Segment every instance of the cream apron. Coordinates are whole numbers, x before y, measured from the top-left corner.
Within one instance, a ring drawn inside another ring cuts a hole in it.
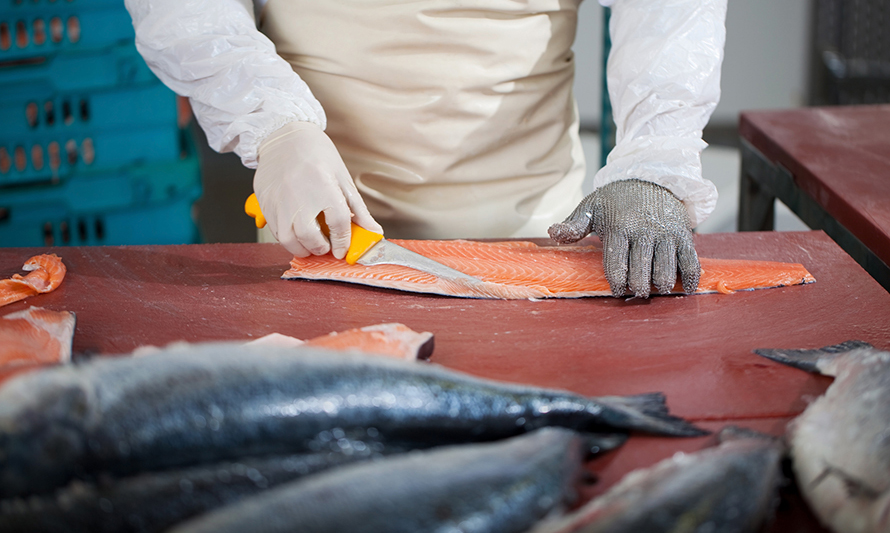
[[[373,216],[382,224],[388,237],[423,238],[545,237],[547,226],[566,217],[581,199],[584,162],[578,131],[578,115],[572,92],[574,61],[571,49],[576,32],[578,0],[269,0],[261,15],[260,28],[308,85],[327,113],[327,132],[337,146]]]

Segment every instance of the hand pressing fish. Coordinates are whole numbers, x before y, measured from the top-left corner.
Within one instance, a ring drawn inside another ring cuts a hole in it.
[[[170,533],[281,533],[295,531],[311,533],[360,531],[364,533],[413,533],[459,531],[482,533],[523,533],[548,514],[564,509],[576,499],[576,488],[583,473],[583,439],[573,432],[561,429],[547,428],[524,435],[493,443],[456,446],[390,457],[376,462],[348,466],[282,486],[177,527]]]
[[[574,512],[556,520],[543,522],[529,533],[662,533],[685,532],[730,533],[757,533],[768,522],[778,502],[778,489],[782,478],[780,465],[784,447],[777,439],[736,428],[727,428],[719,435],[721,442],[719,446],[690,454],[677,454],[651,467],[632,471],[607,492]]]
[[[824,524],[839,533],[890,532],[890,352],[881,351],[864,342],[850,341],[841,344],[812,350],[754,350],[758,354],[781,363],[811,372],[836,377],[825,393],[808,406],[804,412],[789,425],[788,434],[797,482],[812,509]]]
[[[502,439],[545,426],[560,426],[588,432],[634,430],[673,436],[698,436],[705,432],[667,413],[663,395],[584,397],[573,393],[488,381],[438,367],[355,354],[332,357],[327,352],[309,348],[295,357],[296,348],[262,349],[226,344],[171,348],[146,358],[98,358],[81,365],[41,370],[11,379],[0,388],[0,498],[52,491],[75,478],[89,479],[103,472],[116,476],[264,454],[314,452],[339,449],[341,442],[321,438],[337,429],[348,442],[405,448],[423,448],[445,444]]]

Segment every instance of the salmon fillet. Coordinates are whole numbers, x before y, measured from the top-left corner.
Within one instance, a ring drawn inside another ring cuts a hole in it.
[[[603,270],[601,248],[590,246],[539,246],[531,242],[517,241],[488,243],[459,240],[448,241],[398,240],[392,242],[484,281],[482,284],[469,286],[398,265],[351,265],[330,255],[291,259],[291,268],[282,275],[283,279],[333,280],[408,291],[463,297],[513,299],[536,298],[573,298],[595,296],[610,296],[611,292]],[[702,273],[697,293],[730,292],[811,283],[816,280],[802,265],[793,263],[700,258]],[[682,293],[682,287],[678,282],[671,293]]]
[[[30,309],[9,314],[0,319],[0,369],[9,366],[51,364],[70,361],[75,323],[75,314],[65,311],[53,311],[32,306]]]
[[[29,272],[26,276],[15,274],[9,279],[0,280],[0,307],[38,294],[50,292],[54,290],[60,285],[66,274],[66,268],[59,257],[54,254],[44,254],[32,257],[26,261],[22,269]]]

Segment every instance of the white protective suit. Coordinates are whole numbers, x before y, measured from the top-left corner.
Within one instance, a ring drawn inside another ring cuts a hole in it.
[[[136,30],[136,46],[154,72],[173,90],[188,97],[212,148],[220,152],[235,151],[247,167],[256,168],[258,146],[268,135],[291,121],[307,121],[327,129],[374,218],[384,226],[388,237],[428,238],[545,236],[548,225],[563,219],[580,200],[585,166],[578,134],[578,115],[572,91],[574,66],[572,50],[580,0],[365,0],[272,0],[254,7],[249,0],[125,0]],[[594,179],[595,187],[631,177],[664,185],[686,203],[694,225],[704,220],[716,204],[716,189],[700,175],[701,132],[718,101],[726,0],[599,0],[612,8],[612,50],[607,73],[617,131],[617,146]]]

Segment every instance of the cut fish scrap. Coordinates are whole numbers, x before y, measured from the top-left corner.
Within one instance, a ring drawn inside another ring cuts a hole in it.
[[[37,307],[32,307],[27,310],[9,314],[0,319],[0,367],[42,364],[51,364],[69,362],[71,358],[72,342],[75,326],[75,315],[67,311],[53,311]]]
[[[308,340],[303,345],[342,351],[355,350],[369,354],[377,354],[411,361],[419,359],[428,359],[432,354],[434,342],[433,334],[429,332],[419,333],[400,323],[388,323],[375,325],[352,329],[341,332],[335,332]]]
[[[30,272],[26,275],[15,274],[9,279],[0,280],[0,307],[38,294],[53,291],[60,285],[65,276],[67,270],[60,257],[54,254],[43,254],[29,258],[21,269]]]
[[[392,240],[397,244],[483,281],[477,285],[466,285],[441,279],[428,273],[397,265],[350,265],[329,255],[292,259],[291,268],[282,275],[282,279],[307,279],[340,281],[417,292],[463,297],[513,299],[540,298],[571,298],[612,295],[603,270],[601,249],[593,246],[541,246],[525,241],[496,242],[492,243],[458,240],[448,241]],[[793,263],[700,258],[702,273],[697,293],[729,293],[737,291],[812,283],[816,280],[802,265]],[[677,283],[671,293],[683,294],[681,283]]]

